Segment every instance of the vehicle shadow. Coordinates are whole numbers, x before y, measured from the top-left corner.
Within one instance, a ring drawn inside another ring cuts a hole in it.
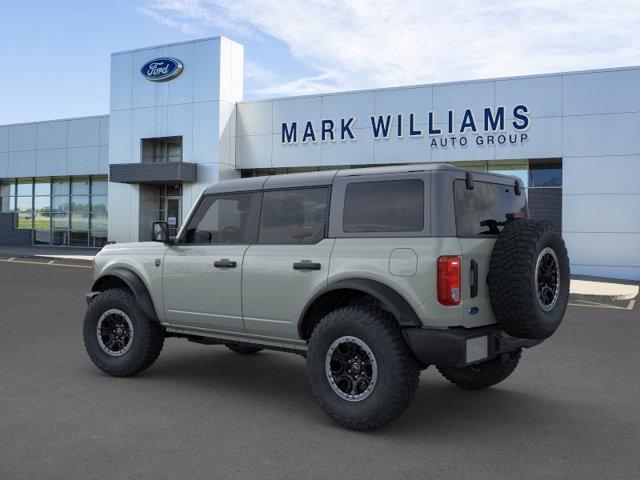
[[[143,377],[163,382],[165,388],[204,390],[214,395],[224,395],[243,405],[248,415],[268,411],[274,414],[300,417],[299,422],[340,429],[324,415],[313,398],[307,379],[304,358],[295,355],[266,351],[246,356],[232,352],[221,346],[197,347],[190,345],[186,348],[162,357]],[[580,416],[587,414],[582,407],[564,400],[535,393],[519,380],[507,381],[500,385],[481,391],[466,391],[447,382],[431,367],[421,375],[421,384],[411,407],[399,420],[380,430],[387,435],[405,436],[409,434],[434,438],[440,435],[451,435],[453,431],[476,431],[480,433],[498,429],[529,429],[538,430],[553,426],[557,422],[580,422]]]

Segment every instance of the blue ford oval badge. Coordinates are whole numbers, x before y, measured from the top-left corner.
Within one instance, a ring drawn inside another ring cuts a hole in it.
[[[182,71],[184,67],[181,61],[177,59],[169,57],[163,57],[161,58],[157,58],[149,61],[143,65],[140,71],[143,76],[150,81],[161,82],[170,80],[177,77]]]
[[[477,315],[475,314],[479,313],[479,308],[474,306],[469,309],[469,314],[473,315]]]

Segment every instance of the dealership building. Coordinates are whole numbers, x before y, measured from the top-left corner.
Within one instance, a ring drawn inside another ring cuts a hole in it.
[[[548,219],[557,225],[566,241],[574,273],[640,280],[640,67],[622,68],[436,84],[247,101],[243,101],[243,45],[218,37],[115,53],[111,55],[110,110],[107,115],[0,126],[0,244],[99,247],[107,242],[149,241],[151,221],[166,220],[174,233],[204,188],[220,180],[248,176],[379,165],[445,162],[468,168],[516,175],[524,181],[532,217]]]

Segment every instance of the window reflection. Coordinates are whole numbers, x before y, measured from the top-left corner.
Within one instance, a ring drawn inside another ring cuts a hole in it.
[[[44,177],[20,179],[5,179],[0,181],[0,212],[17,212],[16,228],[33,230],[33,243],[40,245],[103,247],[107,240],[108,181],[106,176],[94,177]]]

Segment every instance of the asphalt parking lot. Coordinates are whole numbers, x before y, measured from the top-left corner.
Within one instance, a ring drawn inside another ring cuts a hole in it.
[[[0,479],[258,478],[262,479],[309,478],[397,479],[408,478],[471,478],[475,479],[528,478],[606,479],[638,478],[640,442],[640,307],[626,302],[615,305],[578,303],[571,306],[559,333],[538,347],[524,352],[522,362],[511,378],[494,388],[479,392],[466,392],[445,382],[432,367],[423,373],[416,401],[400,420],[377,432],[364,434],[347,431],[332,423],[317,406],[307,385],[304,360],[298,356],[270,351],[244,357],[219,346],[204,346],[169,338],[158,361],[148,370],[135,378],[117,379],[101,374],[86,357],[81,339],[81,321],[85,307],[83,295],[90,285],[91,270],[82,265],[8,262],[0,258]]]

